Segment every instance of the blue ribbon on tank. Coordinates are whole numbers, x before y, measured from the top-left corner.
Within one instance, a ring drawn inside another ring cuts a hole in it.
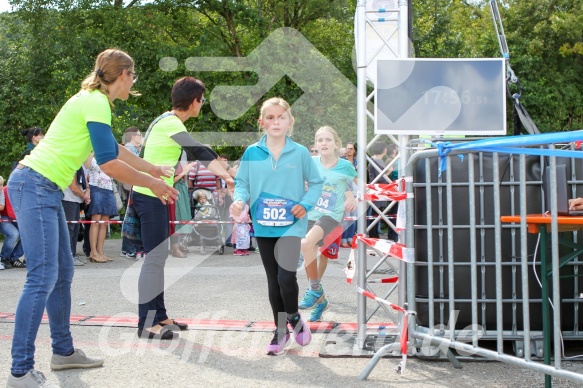
[[[446,168],[446,162],[445,157],[453,150],[459,151],[460,150],[500,153],[563,157],[579,158],[583,158],[583,152],[579,151],[541,148],[520,148],[518,147],[537,146],[558,143],[568,143],[572,142],[583,141],[583,130],[530,135],[510,136],[459,143],[443,142],[431,143],[437,150],[440,158],[439,177]],[[460,156],[463,162],[463,155]]]

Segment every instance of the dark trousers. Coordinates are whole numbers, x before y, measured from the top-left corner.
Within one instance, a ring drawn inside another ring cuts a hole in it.
[[[168,256],[168,247],[169,219],[167,206],[163,204],[158,198],[132,192],[133,204],[141,224],[141,236],[146,255],[141,270],[138,283],[139,303],[139,317],[138,328],[155,326],[161,321],[168,319],[164,299],[164,269],[166,260]]]
[[[89,223],[85,223],[83,231],[84,235],[83,244],[83,250],[87,258],[90,256],[91,249],[90,240],[90,232],[91,224]],[[85,215],[85,221],[91,221],[91,217]]]
[[[369,238],[376,238],[378,239],[382,237],[379,236],[381,224],[387,224],[381,219],[368,233]],[[388,228],[387,239],[397,241],[398,239],[398,235],[389,225]],[[388,216],[396,216],[398,209],[398,204],[396,204],[385,214]],[[379,215],[369,206],[367,213],[368,217],[373,215],[376,217]],[[396,217],[391,217],[394,224],[396,224]],[[369,220],[366,225],[369,225],[375,220]],[[384,210],[384,207],[379,207],[380,210]],[[379,205],[377,202],[376,204],[378,207]]]
[[[136,253],[137,250],[133,242],[129,239],[125,237],[122,237],[122,242],[121,251],[125,253],[129,253],[131,254]]]
[[[278,322],[278,313],[283,312],[287,314],[293,314],[298,312],[298,300],[299,288],[296,273],[298,263],[301,249],[301,238],[290,236],[277,238],[256,237],[257,244],[259,248],[261,257],[267,276],[269,299],[272,310],[276,327],[285,327],[285,322]]]
[[[379,221],[373,228],[368,231],[368,237],[377,239],[381,237],[379,237],[380,225],[384,221],[380,220]],[[379,214],[375,212],[371,206],[367,210],[367,216],[373,216],[373,214],[376,218]],[[368,219],[367,224],[369,227],[374,220],[369,220]],[[384,210],[381,207],[380,210]]]
[[[80,217],[80,203],[68,201],[62,201],[62,205],[65,213],[65,217],[67,221],[79,221]],[[80,224],[76,223],[67,223],[68,228],[70,240],[71,250],[72,255],[75,256],[78,239]]]
[[[395,226],[397,222],[396,217],[398,210],[399,205],[398,203],[389,210],[388,214],[393,215],[392,221]],[[393,229],[389,227],[388,232],[388,236],[387,236],[389,240],[398,241],[398,233],[393,230]]]
[[[134,242],[131,240],[127,238],[122,236],[122,244],[121,251],[125,253],[129,253],[131,254],[143,251],[143,248],[140,246],[136,246]],[[123,188],[124,198],[124,207],[125,211],[127,211],[130,192],[124,189]]]

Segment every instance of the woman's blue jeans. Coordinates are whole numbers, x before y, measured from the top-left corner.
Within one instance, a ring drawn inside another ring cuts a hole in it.
[[[6,216],[2,216],[2,220],[6,220],[6,222],[0,222],[0,234],[4,234],[5,239],[0,252],[0,258],[10,260],[8,261],[13,261],[20,258],[23,254],[23,250],[22,245],[20,239],[20,235],[18,227],[16,223],[12,222],[11,218]]]
[[[122,243],[121,252],[124,253],[128,253],[132,254],[136,253],[137,249],[134,244],[131,240],[125,237],[122,237]]]
[[[352,239],[356,232],[357,220],[344,220],[343,223],[344,230],[341,239],[341,243],[345,243],[352,244]],[[355,217],[357,214],[357,210],[352,212],[345,212],[343,217]]]
[[[73,258],[70,249],[69,234],[64,211],[62,207],[63,192],[58,186],[30,168],[24,167],[13,170],[8,182],[8,195],[17,217],[21,239],[27,262],[27,277],[16,310],[12,348],[12,364],[11,373],[16,374],[24,374],[34,368],[35,341],[45,307],[48,315],[53,353],[64,356],[72,353],[74,349],[70,330],[71,286],[74,271]]]
[[[167,319],[164,297],[164,269],[168,254],[169,217],[167,207],[158,198],[132,192],[133,205],[140,220],[142,242],[146,255],[141,270],[138,282],[139,306],[139,315],[138,328],[150,328]]]

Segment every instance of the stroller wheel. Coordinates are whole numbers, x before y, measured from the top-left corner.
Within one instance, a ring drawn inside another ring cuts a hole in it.
[[[188,246],[195,246],[196,244],[196,234],[195,236],[193,231],[193,234],[190,234],[188,240]]]
[[[222,244],[219,248],[218,253],[221,255],[223,255],[225,250],[225,246],[223,245]]]

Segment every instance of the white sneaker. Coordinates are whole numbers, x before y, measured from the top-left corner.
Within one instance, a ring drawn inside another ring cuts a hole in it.
[[[79,349],[74,349],[74,353],[69,356],[62,356],[54,354],[52,356],[50,365],[52,370],[61,370],[79,368],[93,368],[102,366],[104,362],[104,359],[98,358],[91,358],[85,355],[83,351]]]
[[[10,372],[6,386],[9,388],[59,388],[59,386],[57,385],[48,384],[48,383],[43,373],[33,369],[31,370],[23,376],[19,378],[14,377]]]
[[[5,270],[5,269],[4,265],[0,262],[0,270]]]
[[[135,252],[133,253],[127,253],[126,252],[125,257],[129,259],[134,259],[135,261],[137,253]]]

